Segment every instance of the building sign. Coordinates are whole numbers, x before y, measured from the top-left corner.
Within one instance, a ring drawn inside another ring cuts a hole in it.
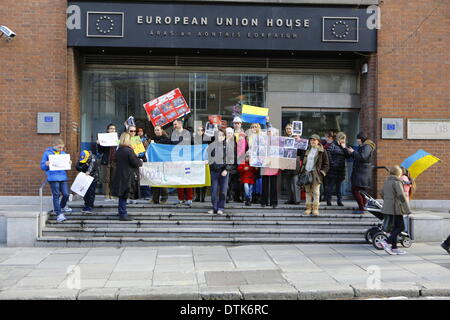
[[[320,7],[267,5],[156,3],[123,3],[69,2],[67,12],[68,46],[164,48],[218,49],[295,50],[322,51],[353,51],[376,52],[376,28],[369,29],[367,21],[373,18],[364,7]]]
[[[408,119],[407,130],[407,139],[441,139],[445,140],[450,139],[450,119]]]
[[[403,118],[382,118],[382,139],[403,139]]]

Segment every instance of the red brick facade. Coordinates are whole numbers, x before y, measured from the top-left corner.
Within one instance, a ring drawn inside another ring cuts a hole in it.
[[[57,136],[36,134],[36,112],[61,112],[61,136],[65,141],[74,162],[79,149],[81,72],[76,51],[67,47],[66,22],[67,1],[57,0],[22,1],[2,0],[0,4],[0,22],[14,30],[18,35],[11,43],[0,38],[0,54],[2,61],[0,68],[0,139],[2,147],[0,173],[0,195],[35,195],[44,176],[39,167],[42,152]],[[442,162],[435,165],[419,177],[415,199],[450,199],[450,171],[449,167],[450,153],[447,140],[406,140],[381,140],[381,117],[398,117],[407,118],[450,119],[450,83],[449,79],[450,25],[448,19],[450,2],[439,0],[385,0],[381,5],[381,28],[378,34],[378,53],[366,58],[370,72],[361,78],[361,126],[377,144],[377,165],[394,165],[421,148],[440,158]],[[382,184],[386,174],[380,173],[377,177],[377,190]]]

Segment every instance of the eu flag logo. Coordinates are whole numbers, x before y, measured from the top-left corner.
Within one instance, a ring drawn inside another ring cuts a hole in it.
[[[124,12],[95,12],[87,11],[87,37],[104,37],[111,38],[118,37],[120,38],[124,36]]]
[[[359,17],[323,17],[323,35],[322,42],[359,42]]]

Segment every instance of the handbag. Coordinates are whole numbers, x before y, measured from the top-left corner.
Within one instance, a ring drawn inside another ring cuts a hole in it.
[[[313,180],[313,177],[312,172],[309,171],[304,173],[299,176],[297,184],[299,187],[312,184]]]

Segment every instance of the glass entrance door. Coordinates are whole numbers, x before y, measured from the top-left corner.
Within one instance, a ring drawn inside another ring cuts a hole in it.
[[[299,108],[293,109],[291,108],[282,110],[282,128],[284,129],[287,124],[293,121],[303,121],[303,138],[309,138],[312,134],[317,134],[321,137],[324,138],[329,131],[342,132],[346,133],[349,145],[356,147],[356,136],[359,130],[359,110],[345,109],[319,109]],[[342,191],[343,195],[351,195],[351,186],[350,179],[352,167],[352,161],[348,159],[347,164],[346,178],[342,186]],[[284,180],[281,185],[283,194],[287,194],[287,190],[285,188],[286,184]]]

